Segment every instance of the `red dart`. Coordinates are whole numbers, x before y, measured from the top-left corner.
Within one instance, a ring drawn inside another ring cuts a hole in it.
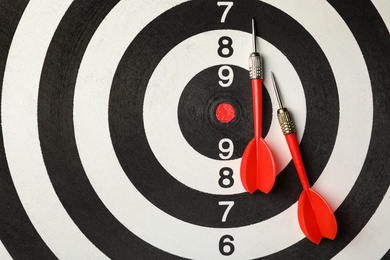
[[[249,71],[252,88],[252,95],[254,119],[254,133],[255,137],[248,144],[243,154],[241,163],[240,174],[242,183],[246,191],[252,193],[257,189],[265,193],[269,193],[274,184],[276,175],[275,170],[275,166],[273,156],[268,145],[262,137],[262,88],[263,70],[262,57],[257,51],[254,19],[252,19],[253,52],[250,54],[249,61]]]
[[[272,79],[277,99],[280,107],[277,112],[278,118],[281,128],[286,140],[303,189],[298,202],[298,218],[300,226],[303,232],[308,239],[318,245],[323,237],[328,238],[333,240],[336,236],[338,228],[334,214],[327,202],[317,192],[310,188],[300,151],[295,132],[295,128],[287,108],[283,107],[279,92],[273,73],[271,72]]]

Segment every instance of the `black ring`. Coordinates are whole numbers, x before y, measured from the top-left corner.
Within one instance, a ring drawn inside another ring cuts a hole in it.
[[[288,58],[300,77],[306,98],[307,110],[306,128],[301,142],[302,154],[305,159],[307,169],[313,182],[319,177],[329,158],[337,135],[339,102],[335,80],[329,64],[323,52],[313,38],[300,24],[278,9],[259,1],[245,1],[235,3],[235,11],[231,10],[229,21],[221,25],[214,12],[220,10],[214,2],[206,1],[196,1],[183,4],[171,9],[154,20],[140,32],[127,49],[117,69],[111,91],[109,107],[109,117],[111,137],[115,151],[122,167],[131,181],[148,200],[165,212],[184,221],[199,225],[213,227],[235,227],[257,223],[282,212],[296,202],[302,189],[292,164],[287,167],[279,176],[273,192],[266,196],[259,194],[252,196],[246,193],[234,195],[211,195],[190,188],[177,181],[163,168],[153,154],[148,143],[143,125],[143,101],[149,78],[163,57],[179,43],[192,36],[207,31],[228,28],[251,33],[251,24],[247,17],[268,17],[259,21],[260,36],[275,46]],[[236,201],[235,210],[229,213],[229,221],[221,223],[221,217],[225,208],[216,206],[219,201]],[[235,181],[239,181],[239,173],[235,173]],[[250,140],[249,130],[245,139]]]
[[[168,259],[174,256],[146,243],[126,228],[123,224],[119,222],[105,206],[96,193],[89,181],[79,157],[74,133],[73,116],[73,101],[78,69],[89,42],[102,21],[118,2],[118,0],[101,1],[89,0],[79,0],[73,2],[63,17],[51,41],[43,67],[39,89],[38,106],[38,122],[40,142],[45,163],[52,184],[61,202],[69,215],[86,237],[100,250],[111,259]]]
[[[27,259],[33,256],[37,259],[56,259],[55,255],[43,240],[31,222],[29,217],[20,200],[20,198],[15,188],[7,162],[6,154],[3,139],[2,127],[0,129],[0,213],[0,239],[10,255],[14,259]],[[10,1],[6,3],[3,2],[0,6],[0,23],[2,27],[0,39],[0,100],[2,100],[2,87],[8,54],[17,27],[28,2],[24,1]],[[0,125],[2,125],[1,118],[0,116]]]
[[[251,85],[249,80],[248,71],[234,65],[230,65],[234,75],[232,83],[229,87],[222,87],[218,85],[219,78],[218,71],[221,65],[208,68],[195,75],[187,85],[183,91],[179,101],[178,112],[179,125],[182,133],[187,142],[191,146],[199,153],[213,159],[220,160],[219,153],[219,141],[224,138],[228,138],[233,142],[234,148],[232,155],[229,160],[236,159],[241,157],[246,146],[253,137],[253,117],[252,106]],[[271,123],[272,115],[272,104],[268,93],[265,87],[263,87],[263,138],[267,135]],[[235,118],[229,123],[220,122],[216,116],[216,108],[223,103],[227,103],[232,105],[235,110]]]
[[[101,250],[109,257],[125,259],[129,256],[150,257],[169,257],[145,243],[135,241],[124,229],[102,204],[93,190],[82,168],[74,138],[71,105],[78,67],[87,44],[100,22],[115,3],[107,1],[105,8],[99,2],[75,1],[70,9],[65,15],[52,41],[45,63],[40,87],[39,104],[39,118],[40,136],[45,162],[55,189],[66,210],[85,235]],[[367,1],[354,2],[350,1],[330,1],[334,8],[338,11],[353,33],[364,55],[370,76],[374,101],[374,121],[371,142],[364,166],[354,187],[335,214],[339,221],[340,231],[335,242],[324,241],[319,248],[306,240],[303,240],[289,248],[265,258],[272,259],[282,259],[300,256],[309,259],[316,257],[330,258],[345,247],[360,231],[374,213],[389,186],[390,178],[387,163],[390,159],[388,153],[389,141],[387,137],[390,127],[388,123],[389,113],[386,101],[390,98],[388,89],[390,70],[389,36],[386,27],[371,2]],[[3,244],[15,259],[32,251],[17,252],[21,245],[28,245],[39,251],[43,243],[16,243],[7,232],[1,232]],[[10,192],[5,197],[13,197],[18,200],[16,192],[12,186],[12,180],[4,183]],[[4,145],[1,145],[1,161],[6,164]],[[300,185],[283,178],[283,186]],[[8,166],[0,175],[10,180]],[[12,213],[8,212],[0,215],[7,216],[4,223],[16,223],[8,219]],[[177,12],[179,16],[181,9],[173,8],[168,12]],[[301,147],[309,151],[308,147],[302,140]],[[264,12],[259,10],[257,14],[268,15],[266,8]],[[362,208],[358,205],[364,205],[364,214],[358,214]],[[194,1],[190,4],[203,4],[207,7],[207,2],[201,3]],[[292,35],[285,31],[286,38],[291,39]],[[101,230],[105,225],[113,230]],[[36,231],[31,232],[26,229],[26,237]],[[50,258],[51,253],[44,249],[46,255]],[[349,219],[353,219],[354,226],[350,226]],[[245,21],[241,21],[241,26],[247,26]],[[270,40],[271,35],[261,36]],[[70,50],[66,53],[61,53],[62,49]],[[116,246],[109,240],[119,242]],[[235,7],[246,3],[235,3]],[[231,24],[226,23],[227,28],[232,28]],[[294,190],[292,197],[298,197]],[[280,183],[281,175],[278,179],[278,187]],[[278,42],[271,42],[277,47]],[[124,240],[117,241],[118,237]],[[306,153],[305,158],[311,154]],[[281,196],[279,200],[286,199]],[[94,21],[93,26],[89,21]],[[256,11],[247,13],[250,15]],[[317,178],[318,174],[311,181]],[[366,201],[370,201],[368,206]]]

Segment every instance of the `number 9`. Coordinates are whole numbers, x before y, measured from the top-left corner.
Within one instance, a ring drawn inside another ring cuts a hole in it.
[[[222,152],[218,154],[220,158],[225,160],[230,159],[233,154],[234,148],[233,142],[229,139],[228,138],[224,138],[220,140],[219,145],[219,150]],[[228,145],[228,147],[226,148],[224,148],[224,143],[227,143]],[[227,155],[224,154],[227,153]]]
[[[219,82],[220,86],[224,87],[228,87],[232,84],[234,76],[233,70],[230,66],[224,65],[225,66],[221,66],[218,71],[219,78],[221,79]],[[229,73],[226,75],[224,75],[224,71],[226,71]],[[225,82],[226,81],[228,82]]]

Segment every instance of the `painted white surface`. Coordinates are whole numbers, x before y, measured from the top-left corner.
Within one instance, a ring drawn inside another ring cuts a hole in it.
[[[236,252],[229,259],[255,258],[278,252],[304,238],[296,218],[296,204],[280,214],[260,223],[244,227],[222,229],[201,227],[183,222],[157,209],[139,193],[125,175],[118,162],[111,143],[108,125],[108,97],[115,70],[127,46],[144,26],[159,15],[182,1],[160,1],[158,5],[152,0],[128,1],[120,2],[103,21],[90,42],[82,61],[76,85],[74,105],[74,116],[76,140],[84,168],[99,197],[116,218],[130,230],[145,241],[174,254],[191,258],[221,258],[217,244],[222,235],[229,234],[233,236]],[[23,205],[34,226],[52,251],[61,259],[103,259],[107,258],[81,232],[69,216],[58,199],[48,177],[41,153],[38,135],[37,116],[37,103],[39,80],[44,58],[56,27],[71,1],[50,1],[42,0],[30,2],[20,22],[11,47],[5,72],[2,99],[2,124],[6,154],[13,180]],[[340,123],[336,143],[329,162],[314,187],[329,202],[334,210],[342,203],[358,176],[365,158],[371,133],[372,111],[372,97],[369,79],[362,55],[352,35],[338,14],[324,1],[270,1],[264,1],[287,13],[305,27],[318,43],[328,59],[336,78],[340,101]],[[178,129],[177,112],[178,99],[182,90],[190,79],[204,68],[223,63],[210,45],[216,44],[221,35],[231,36],[234,40],[235,55],[230,58],[228,63],[246,68],[248,55],[251,50],[250,35],[237,31],[228,30],[206,32],[187,39],[170,51],[156,68],[149,83],[144,104],[146,133],[153,151],[163,166],[177,179],[189,187],[208,193],[219,194],[232,194],[244,191],[237,181],[233,189],[223,190],[217,185],[218,174],[211,174],[226,165],[238,171],[240,160],[222,162],[205,158],[194,151],[185,141]],[[259,45],[267,63],[265,85],[272,88],[268,71],[274,71],[286,105],[293,114],[297,128],[303,129],[306,114],[302,89],[295,72],[280,53],[266,41],[259,39]],[[355,239],[334,258],[338,259],[371,257],[379,258],[388,250],[390,231],[386,216],[390,215],[389,191],[371,219]],[[289,157],[277,123],[273,120],[266,140],[274,150],[280,165],[284,165]],[[386,0],[375,0],[374,3],[389,28],[390,6]],[[187,164],[190,157],[194,163],[193,173],[176,162],[178,154]],[[163,112],[165,122],[153,117],[156,108],[168,101]],[[179,63],[182,67],[191,65],[189,70],[171,70],[171,62]],[[10,259],[8,253],[0,244],[0,259]],[[272,103],[276,106],[275,96],[271,94]],[[354,152],[345,154],[346,147]],[[167,152],[166,142],[172,144]],[[205,174],[195,179],[194,174]],[[195,50],[200,58],[192,56]],[[154,131],[157,127],[167,131]],[[160,88],[166,90],[161,96]],[[215,169],[209,172],[202,168]],[[205,177],[203,184],[198,180]],[[353,131],[360,126],[360,131]]]
[[[39,141],[37,113],[37,103],[39,83],[42,68],[48,47],[58,24],[72,1],[64,1],[44,0],[40,1],[30,1],[20,21],[11,45],[5,71],[2,98],[2,127],[7,160],[14,184],[24,208],[37,231],[48,246],[59,259],[106,259],[105,255],[100,252],[81,232],[66,212],[58,198],[52,186],[45,167]]]

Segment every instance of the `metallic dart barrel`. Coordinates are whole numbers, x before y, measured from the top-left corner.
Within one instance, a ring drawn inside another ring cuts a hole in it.
[[[290,134],[295,132],[295,127],[288,110],[285,108],[281,108],[277,110],[277,115],[280,126],[282,131],[284,135]]]
[[[249,61],[249,75],[250,79],[256,79],[258,78],[263,79],[263,62],[262,57],[258,52],[254,52],[250,54]]]

